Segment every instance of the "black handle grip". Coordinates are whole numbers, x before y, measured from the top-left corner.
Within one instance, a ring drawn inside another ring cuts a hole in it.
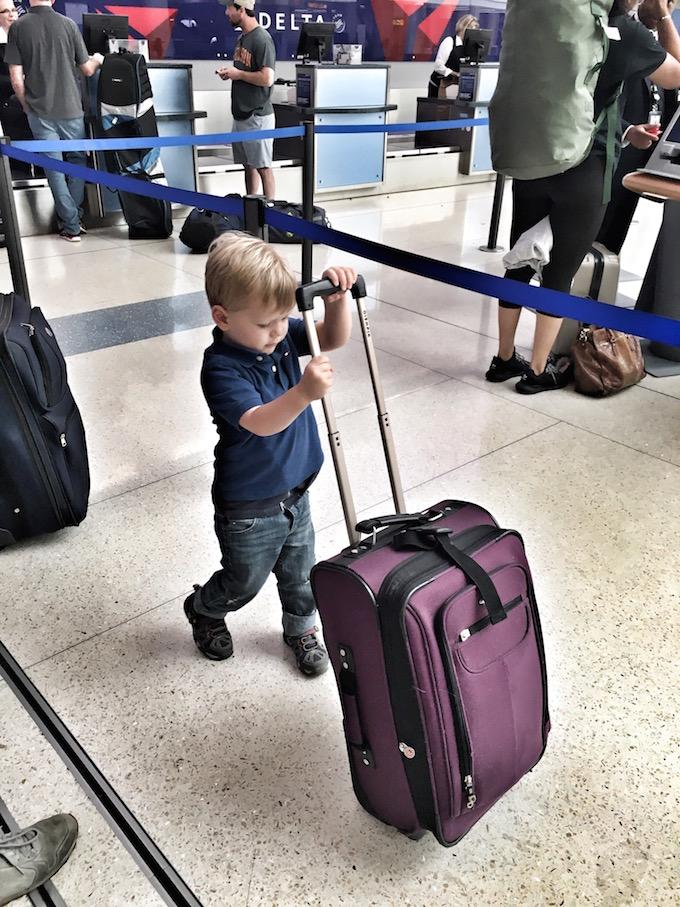
[[[314,300],[316,296],[326,296],[339,291],[339,288],[327,279],[323,279],[298,287],[296,291],[296,301],[300,312],[309,311],[313,308]],[[354,299],[362,298],[366,296],[366,290],[365,281],[362,275],[358,275],[355,284],[349,289]]]
[[[395,514],[367,519],[357,523],[356,527],[357,531],[363,534],[369,534],[378,529],[390,526],[401,526],[420,525],[427,521],[422,512],[413,514]]]

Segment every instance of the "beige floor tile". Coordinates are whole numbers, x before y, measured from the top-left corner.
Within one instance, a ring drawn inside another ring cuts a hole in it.
[[[52,880],[66,904],[96,907],[127,907],[132,904],[141,907],[160,907],[164,903],[154,890],[48,743],[5,684],[0,680],[0,795],[22,828],[55,813],[64,812],[73,814],[79,823],[79,835],[75,850],[65,865]],[[14,902],[20,907],[29,907],[29,899]]]
[[[425,485],[409,494],[409,507],[421,507],[447,496],[470,498],[490,508],[503,524],[522,530],[534,573],[548,651],[553,730],[544,760],[452,851],[442,849],[429,837],[414,845],[360,811],[349,783],[335,690],[329,674],[311,683],[297,677],[279,639],[279,607],[270,584],[254,604],[229,620],[237,647],[234,660],[217,666],[201,659],[194,650],[178,600],[40,665],[31,672],[153,833],[161,845],[183,854],[206,905],[239,903],[228,894],[249,882],[251,904],[388,903],[395,897],[418,907],[463,903],[538,905],[568,903],[672,905],[676,870],[678,760],[671,704],[680,693],[677,677],[667,669],[673,658],[677,605],[668,583],[680,566],[674,543],[679,528],[677,507],[661,526],[656,516],[678,484],[678,469],[568,426],[554,426]],[[330,553],[343,543],[341,526],[319,533],[319,551]],[[621,495],[618,484],[623,474],[636,486],[636,495]],[[205,837],[214,841],[214,851],[198,850]],[[254,857],[245,863],[237,858],[247,852]]]
[[[33,305],[42,307],[48,318],[192,292],[203,288],[200,279],[137,254],[129,245],[118,249],[108,248],[104,250],[26,261],[26,269]],[[9,279],[9,265],[0,265],[0,278]]]
[[[200,388],[200,371],[204,349],[211,341],[209,328],[201,328],[69,357],[69,378],[87,429],[92,483],[92,501],[98,501],[212,460],[217,435]],[[348,346],[332,354],[336,378],[333,400],[337,416],[373,405],[363,345],[353,340]],[[446,380],[445,376],[385,353],[380,353],[378,359],[385,392],[388,399]],[[320,404],[316,409],[318,419],[322,419]]]

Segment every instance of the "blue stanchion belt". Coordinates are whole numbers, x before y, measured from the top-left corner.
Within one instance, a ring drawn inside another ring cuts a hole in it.
[[[109,151],[129,149],[145,149],[155,147],[204,146],[226,145],[237,142],[249,142],[269,139],[303,137],[304,126],[292,126],[268,130],[179,136],[128,138],[109,138],[66,140],[62,141],[44,140],[16,141],[11,144],[14,149],[46,153],[77,151]],[[319,134],[347,134],[364,132],[393,134],[427,131],[437,131],[454,128],[460,129],[488,125],[488,119],[463,119],[422,123],[396,124],[367,124],[315,125],[315,132]]]
[[[680,321],[652,314],[624,309],[612,305],[526,284],[397,249],[369,240],[361,239],[340,231],[310,223],[267,207],[265,214],[265,222],[282,230],[394,268],[487,296],[497,297],[521,306],[617,330],[673,346],[680,346]],[[0,144],[0,152],[9,157],[114,189],[215,211],[242,214],[242,200],[232,199],[139,181],[133,178],[106,173]]]

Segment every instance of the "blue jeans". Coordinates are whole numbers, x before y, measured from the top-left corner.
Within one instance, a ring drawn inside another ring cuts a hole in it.
[[[85,184],[82,180],[72,178],[48,169],[46,175],[54,199],[60,230],[71,235],[79,235]],[[35,140],[73,140],[85,138],[84,117],[62,120],[54,120],[38,117],[29,112],[27,118]],[[86,155],[84,151],[49,152],[47,156],[60,160],[65,160],[71,164],[85,165]]]
[[[307,492],[297,503],[272,516],[233,520],[216,510],[215,527],[222,554],[222,566],[198,592],[194,601],[195,612],[214,618],[223,618],[229,613],[239,610],[257,595],[273,571],[277,579],[279,596],[283,609],[283,628],[286,635],[299,636],[316,624],[316,608],[309,577],[315,561],[314,548],[314,534]]]

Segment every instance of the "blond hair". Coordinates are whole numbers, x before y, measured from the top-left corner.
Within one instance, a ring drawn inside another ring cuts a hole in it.
[[[462,38],[466,30],[472,28],[479,28],[479,20],[472,14],[465,14],[457,23],[455,29],[456,35]]]
[[[288,265],[274,249],[255,237],[239,232],[231,232],[222,235],[211,244],[205,270],[205,288],[210,306],[221,306],[227,311],[238,311],[246,308],[255,301],[274,311],[284,313],[290,310],[295,300],[296,278]]]

